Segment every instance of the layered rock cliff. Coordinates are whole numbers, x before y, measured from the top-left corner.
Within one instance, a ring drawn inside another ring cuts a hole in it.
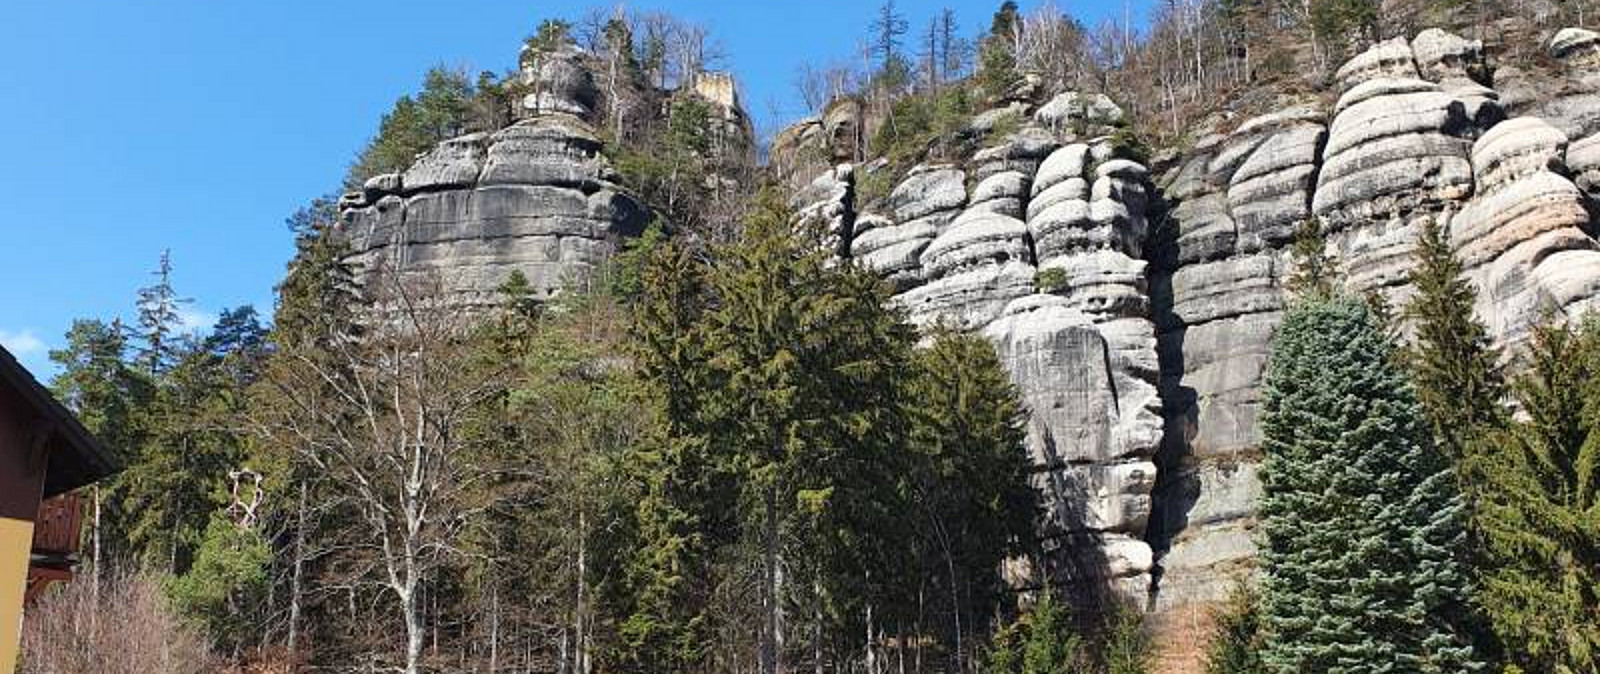
[[[1197,119],[1192,143],[1157,156],[1154,173],[1128,145],[1124,114],[1108,96],[1073,92],[1012,96],[968,124],[972,152],[901,171],[881,198],[862,195],[866,178],[882,181],[894,168],[860,155],[866,122],[861,102],[845,100],[779,134],[771,152],[776,169],[802,184],[792,199],[798,217],[826,223],[839,256],[875,270],[894,286],[897,301],[920,326],[944,323],[979,332],[993,342],[1028,407],[1027,448],[1047,511],[1040,526],[1051,555],[1020,581],[1049,577],[1090,593],[1107,589],[1164,613],[1219,599],[1253,557],[1260,462],[1258,419],[1261,381],[1271,338],[1287,302],[1288,246],[1303,222],[1317,220],[1349,286],[1404,307],[1412,251],[1423,223],[1441,223],[1479,293],[1478,313],[1500,343],[1515,346],[1546,314],[1575,314],[1600,304],[1600,247],[1594,239],[1600,184],[1600,34],[1569,28],[1549,37],[1545,65],[1494,67],[1481,44],[1438,30],[1381,43],[1343,64],[1326,92],[1283,97],[1267,110]],[[648,213],[610,164],[594,118],[599,99],[594,74],[577,51],[525,65],[528,93],[519,119],[505,129],[445,141],[400,173],[377,176],[341,201],[342,231],[364,273],[387,267],[442,276],[453,301],[485,304],[514,269],[526,275],[542,299],[584,276],[647,223]],[[702,78],[692,93],[713,104],[730,137],[748,138],[748,125],[726,79]]]
[[[1202,138],[1158,181],[1166,210],[1151,274],[1160,333],[1166,424],[1151,540],[1158,552],[1160,575],[1152,591],[1158,610],[1218,599],[1254,552],[1254,504],[1259,494],[1259,392],[1268,345],[1284,304],[1283,282],[1290,270],[1286,246],[1297,222],[1317,217],[1350,288],[1384,294],[1396,308],[1408,301],[1406,274],[1422,223],[1441,223],[1479,293],[1477,311],[1499,343],[1513,346],[1547,313],[1571,315],[1587,309],[1600,294],[1600,250],[1593,237],[1595,204],[1580,186],[1600,124],[1582,100],[1600,90],[1584,31],[1562,30],[1550,44],[1557,66],[1537,77],[1511,68],[1489,72],[1481,44],[1431,29],[1410,40],[1382,42],[1339,68],[1336,100],[1302,102]]]
[[[1020,129],[981,149],[962,165],[931,163],[911,168],[873,212],[855,205],[856,168],[845,164],[825,173],[794,198],[801,217],[823,218],[840,237],[839,253],[884,275],[897,289],[896,300],[916,324],[942,323],[981,332],[994,343],[1028,407],[1027,449],[1034,465],[1033,484],[1043,494],[1048,513],[1042,523],[1051,575],[1085,591],[1113,587],[1128,596],[1142,597],[1149,586],[1154,555],[1145,539],[1157,469],[1153,459],[1162,434],[1155,327],[1150,318],[1144,251],[1150,182],[1147,168],[1124,155],[1112,133],[1122,125],[1122,112],[1106,97],[1067,93],[1034,110]]]
[[[1259,398],[1271,338],[1287,301],[1288,247],[1303,222],[1317,221],[1350,289],[1381,294],[1396,308],[1408,300],[1407,274],[1421,224],[1442,224],[1480,294],[1478,311],[1499,343],[1514,346],[1547,314],[1574,315],[1600,302],[1600,247],[1594,239],[1600,146],[1600,35],[1570,28],[1550,37],[1546,66],[1494,68],[1481,44],[1437,29],[1378,44],[1343,65],[1323,94],[1282,98],[1265,115],[1216,115],[1197,124],[1194,143],[1162,154],[1159,177],[1119,153],[1121,111],[1106,97],[1067,92],[1039,104],[1013,100],[972,120],[975,130],[999,114],[1023,114],[1022,127],[961,160],[915,166],[876,204],[856,204],[857,174],[886,170],[880,162],[832,167],[795,196],[801,214],[825,219],[839,238],[839,250],[893,282],[897,300],[919,324],[944,322],[979,331],[994,342],[1030,409],[1028,448],[1049,511],[1043,526],[1057,581],[1116,590],[1162,613],[1218,600],[1247,569],[1255,550],[1255,504],[1260,492]],[[780,136],[786,155],[851,159],[836,143],[860,120],[835,109]]]
[[[350,260],[358,274],[367,275],[390,269],[440,282],[449,301],[472,305],[497,303],[497,289],[516,271],[529,280],[534,300],[544,301],[583,279],[616,252],[621,241],[640,234],[651,219],[650,211],[624,182],[607,157],[602,130],[595,128],[602,99],[593,57],[570,45],[536,58],[522,58],[523,97],[513,124],[492,133],[474,133],[444,141],[400,172],[375,176],[340,201],[340,230],[351,250]],[[709,106],[713,152],[746,152],[752,136],[749,120],[737,101],[733,79],[724,73],[701,73],[681,92],[652,91],[635,97],[669,104],[672,95],[694,96]]]

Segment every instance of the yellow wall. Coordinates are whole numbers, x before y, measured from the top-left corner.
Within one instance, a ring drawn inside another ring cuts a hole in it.
[[[0,518],[0,674],[13,674],[17,661],[25,587],[32,541],[33,522],[6,518]]]

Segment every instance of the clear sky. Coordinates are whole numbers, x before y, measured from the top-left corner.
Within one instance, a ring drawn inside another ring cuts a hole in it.
[[[47,358],[74,318],[130,316],[136,289],[148,284],[162,250],[171,249],[179,294],[193,299],[190,321],[206,326],[221,309],[249,303],[270,316],[273,285],[281,276],[293,244],[283,221],[299,205],[336,187],[349,161],[396,98],[415,89],[427,67],[438,64],[501,72],[514,63],[519,45],[543,17],[575,18],[599,3],[568,0],[352,0],[163,0],[156,2],[57,0],[38,2],[13,0],[0,23],[0,247],[0,341],[43,379],[54,371]],[[764,131],[804,114],[792,83],[799,64],[852,60],[877,3],[869,0],[818,0],[775,3],[693,0],[626,3],[631,10],[663,10],[710,27],[743,87],[746,106]],[[955,9],[963,32],[974,34],[986,25],[999,0],[901,1],[900,7],[915,30],[945,5]],[[1101,1],[1057,2],[1087,24],[1128,15],[1138,24],[1151,0]]]

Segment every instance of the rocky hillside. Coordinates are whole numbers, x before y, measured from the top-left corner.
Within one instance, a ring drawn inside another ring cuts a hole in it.
[[[606,129],[598,128],[604,67],[591,55],[575,47],[565,47],[538,59],[523,58],[520,81],[526,94],[517,105],[514,122],[499,131],[474,133],[444,141],[401,172],[374,176],[339,202],[341,232],[351,247],[350,261],[365,274],[392,267],[443,280],[445,292],[459,302],[480,305],[495,303],[496,290],[516,271],[528,278],[536,299],[547,300],[565,286],[582,281],[617,250],[619,241],[640,235],[653,217],[637,190],[626,186],[607,151]],[[733,154],[748,151],[752,135],[749,119],[739,104],[732,79],[723,73],[701,73],[685,91],[649,91],[647,100],[694,99],[710,108],[714,152]],[[665,115],[665,109],[642,112],[656,122]]]
[[[861,103],[847,100],[777,135],[774,167],[802,187],[791,200],[798,218],[827,222],[840,254],[882,274],[915,324],[947,323],[980,332],[994,343],[1030,411],[1027,446],[1048,511],[1041,528],[1054,554],[1049,575],[1091,595],[1107,590],[1168,616],[1218,600],[1253,558],[1260,450],[1257,414],[1268,344],[1284,308],[1290,244],[1304,222],[1318,222],[1349,286],[1405,307],[1412,249],[1423,222],[1442,223],[1480,296],[1478,311],[1500,343],[1515,346],[1547,312],[1573,314],[1600,302],[1600,246],[1594,238],[1600,185],[1600,34],[1564,29],[1547,38],[1545,60],[1522,67],[1496,67],[1482,44],[1436,29],[1378,44],[1343,64],[1326,92],[1280,96],[1267,114],[1217,113],[1197,122],[1183,147],[1166,148],[1145,165],[1120,107],[1104,94],[1034,91],[972,118],[973,152],[898,172],[886,161],[863,156]],[[595,122],[598,70],[578,51],[523,69],[532,90],[510,127],[445,141],[401,173],[379,175],[340,202],[343,232],[360,267],[444,272],[451,297],[484,304],[515,269],[546,299],[600,264],[650,220],[650,210],[614,168]],[[726,78],[708,77],[690,93],[713,105],[730,138],[749,140],[748,123]],[[1015,569],[1018,583],[1041,577],[1040,569]],[[869,180],[893,184],[884,195],[868,193]],[[813,179],[793,173],[821,165]]]
[[[1219,599],[1253,556],[1259,458],[1258,400],[1268,344],[1285,303],[1290,243],[1302,222],[1318,220],[1349,285],[1405,306],[1411,254],[1421,222],[1442,222],[1480,295],[1479,311],[1500,343],[1516,344],[1545,312],[1579,313],[1600,298],[1600,246],[1594,240],[1600,133],[1600,35],[1579,29],[1560,30],[1548,42],[1548,63],[1536,68],[1491,68],[1480,43],[1434,29],[1378,44],[1342,65],[1329,96],[1284,99],[1271,113],[1245,119],[1220,113],[1204,121],[1190,146],[1163,152],[1158,175],[1118,151],[1121,110],[1105,96],[1067,92],[1024,107],[1022,128],[959,162],[918,165],[900,179],[886,200],[855,204],[859,178],[884,164],[840,165],[819,176],[794,199],[802,215],[827,219],[840,238],[840,253],[877,270],[896,285],[898,300],[919,324],[945,321],[982,331],[998,348],[1030,408],[1029,451],[1050,507],[1044,530],[1068,553],[1055,560],[1072,580],[1108,585],[1163,614]],[[789,130],[783,142],[839,159],[838,141],[853,133],[849,116],[831,114]]]

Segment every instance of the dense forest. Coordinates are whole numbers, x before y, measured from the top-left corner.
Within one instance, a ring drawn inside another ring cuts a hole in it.
[[[1137,604],[1083,601],[1042,576],[1039,505],[1023,449],[1026,409],[989,341],[951,326],[916,329],[877,274],[834,257],[826,228],[798,217],[788,199],[795,167],[768,160],[682,85],[723,58],[707,31],[667,15],[616,11],[540,22],[521,51],[524,64],[575,45],[601,65],[600,134],[608,159],[655,217],[647,232],[550,301],[534,299],[527,278],[513,274],[488,308],[430,302],[442,280],[350,267],[334,195],[315,198],[286,222],[296,244],[269,316],[249,306],[225,310],[210,330],[186,332],[168,257],[133,301],[135,321],[80,319],[57,352],[52,389],[123,462],[125,472],[93,490],[82,577],[28,610],[22,671],[681,672],[1150,672],[1158,649]],[[1600,319],[1549,315],[1526,346],[1502,353],[1474,313],[1475,291],[1439,229],[1425,231],[1407,279],[1418,291],[1402,306],[1350,291],[1313,221],[1296,236],[1291,303],[1273,341],[1261,422],[1265,458],[1260,560],[1207,629],[1206,672],[1600,672]],[[860,64],[804,66],[794,85],[818,114],[846,98],[868,110],[856,153],[896,169],[974,149],[957,126],[1020,89],[1110,91],[1131,115],[1118,140],[1132,157],[1183,146],[1191,120],[1225,105],[1264,105],[1273,92],[1320,92],[1340,61],[1376,40],[1444,23],[1468,30],[1494,16],[1520,16],[1532,27],[1593,22],[1587,1],[1168,0],[1142,30],[1120,21],[1085,27],[1049,4],[1026,12],[1006,1],[985,27],[962,28],[948,9],[913,20],[892,0],[875,11]],[[338,191],[402,169],[443,139],[510,126],[530,84],[517,75],[434,69],[385,116]],[[889,190],[864,183],[864,200]]]

